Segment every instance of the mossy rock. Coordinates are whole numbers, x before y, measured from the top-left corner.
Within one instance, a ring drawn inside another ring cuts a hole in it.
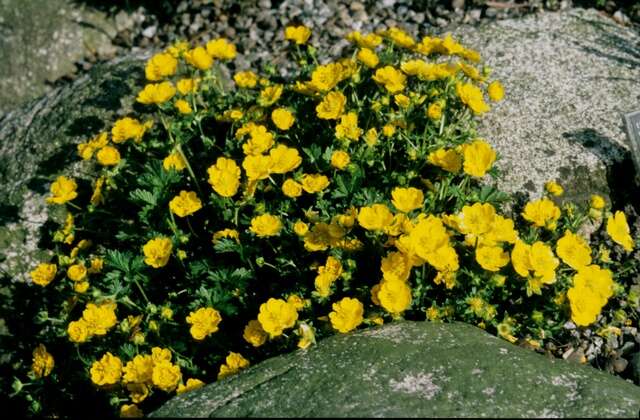
[[[92,178],[92,167],[78,158],[76,145],[103,130],[109,130],[114,120],[131,112],[136,94],[144,83],[143,64],[149,54],[141,54],[121,58],[109,63],[95,66],[88,74],[65,86],[52,91],[40,99],[22,108],[10,112],[0,119],[0,196],[4,198],[0,204],[0,273],[16,280],[26,280],[28,271],[41,260],[46,259],[45,252],[38,249],[42,237],[41,232],[51,212],[63,210],[57,206],[47,207],[44,198],[49,192],[49,186],[56,176],[70,174],[82,182],[89,182]]]
[[[326,339],[308,349],[269,359],[232,377],[176,397],[155,412],[150,417],[439,417],[636,417],[640,408],[640,387],[588,366],[557,360],[551,360],[530,350],[512,345],[475,327],[463,323],[397,322],[391,324]]]

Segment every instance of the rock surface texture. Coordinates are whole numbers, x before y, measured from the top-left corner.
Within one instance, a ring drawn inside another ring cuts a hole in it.
[[[50,213],[56,211],[56,206],[48,206],[45,202],[51,182],[59,175],[72,173],[79,181],[91,179],[87,165],[79,160],[76,145],[103,130],[109,130],[115,120],[131,111],[136,94],[144,83],[143,59],[148,56],[128,56],[105,65],[94,67],[90,73],[61,88],[56,88],[40,99],[0,117],[0,196],[4,198],[0,204],[0,275],[19,280],[27,279],[29,270],[46,257],[38,249],[40,233]]]
[[[640,406],[640,389],[634,385],[590,367],[559,360],[550,360],[529,350],[514,346],[475,327],[459,323],[399,322],[346,335],[336,336],[321,341],[317,346],[267,360],[235,376],[174,398],[154,413],[151,417],[243,417],[248,416],[277,417],[636,417]]]
[[[608,194],[612,183],[628,183],[630,179],[616,179],[626,174],[620,172],[621,162],[628,157],[628,147],[622,118],[623,114],[640,109],[640,35],[593,10],[575,9],[565,13],[543,13],[516,20],[504,20],[477,27],[461,27],[453,32],[468,45],[479,50],[487,64],[494,69],[492,77],[501,80],[506,89],[506,99],[494,107],[485,117],[480,131],[499,150],[502,178],[499,186],[508,191],[526,190],[534,195],[541,194],[545,180],[555,179],[566,185],[567,193],[578,199],[585,199],[594,192]]]
[[[83,6],[70,0],[0,0],[0,114],[42,95],[49,90],[48,85],[59,78],[75,71],[74,62],[84,57],[89,53],[104,56],[112,55],[114,48],[111,42],[116,33],[115,28],[105,14]]]

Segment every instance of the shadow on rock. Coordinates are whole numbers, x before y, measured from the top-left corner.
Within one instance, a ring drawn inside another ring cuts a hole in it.
[[[619,209],[628,204],[632,204],[636,210],[640,209],[640,200],[638,194],[638,186],[634,180],[636,176],[636,170],[634,166],[630,152],[611,139],[592,128],[585,128],[580,130],[563,133],[563,137],[572,142],[579,144],[595,153],[606,166],[606,177],[608,185],[610,189],[609,195],[614,209]],[[612,159],[613,156],[622,156],[622,159]],[[588,184],[584,187],[588,190]]]

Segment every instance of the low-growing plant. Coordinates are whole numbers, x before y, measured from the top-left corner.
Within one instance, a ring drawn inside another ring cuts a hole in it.
[[[563,187],[550,181],[546,195],[517,209],[511,197],[494,188],[496,151],[476,132],[476,120],[505,94],[477,53],[448,36],[416,39],[396,27],[376,34],[351,33],[347,38],[356,46],[352,56],[320,65],[307,27],[287,27],[290,58],[299,64],[298,73],[290,80],[279,79],[273,70],[236,72],[233,85],[223,79],[219,64],[235,58],[235,46],[222,38],[194,48],[181,41],[149,59],[144,72],[149,82],[136,97],[145,111],[116,120],[109,132],[87,133],[88,141],[78,145],[78,155],[98,173],[92,180],[60,176],[51,184],[50,205],[64,212],[62,223],[50,233],[54,258],[33,268],[31,284],[13,284],[25,301],[14,298],[12,305],[37,305],[38,315],[10,333],[28,338],[33,359],[17,369],[13,393],[39,414],[61,415],[102,409],[107,401],[124,416],[148,413],[172,396],[229,376],[267,357],[312,345],[321,337],[400,319],[469,322],[505,339],[542,350],[549,341],[560,347],[577,339],[571,330],[589,328],[603,335],[620,333],[622,326],[637,325],[638,289],[630,280],[638,267],[626,256],[636,246],[623,212],[610,213],[603,197],[593,196],[589,204],[556,204]],[[613,242],[590,244],[580,230],[585,223],[599,223]]]

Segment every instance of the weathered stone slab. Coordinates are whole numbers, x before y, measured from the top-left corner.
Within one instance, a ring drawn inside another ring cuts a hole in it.
[[[610,168],[616,166],[626,157],[628,149],[622,115],[640,108],[640,35],[593,10],[576,9],[562,13],[542,13],[519,19],[491,22],[477,28],[461,27],[452,32],[463,39],[466,44],[478,49],[486,61],[494,70],[493,76],[502,81],[506,90],[506,99],[495,106],[483,120],[481,133],[496,146],[502,158],[499,165],[503,176],[499,186],[508,191],[526,190],[536,195],[540,195],[545,181],[555,178],[568,186],[568,191],[583,199],[593,192],[608,193],[607,176],[616,182],[627,183],[630,179],[615,179],[624,174],[610,172]]]
[[[154,413],[154,417],[392,417],[636,417],[640,408],[640,387],[593,368],[560,360],[550,360],[545,357],[497,338],[475,327],[461,323],[399,322],[354,333],[329,338],[308,349],[269,359],[233,377],[174,398]]]
[[[116,52],[110,40],[116,35],[115,26],[105,14],[84,6],[79,2],[68,0],[0,0],[0,115],[32,99],[39,97],[49,90],[48,83],[73,72],[75,68],[74,63],[89,54],[108,56]]]

